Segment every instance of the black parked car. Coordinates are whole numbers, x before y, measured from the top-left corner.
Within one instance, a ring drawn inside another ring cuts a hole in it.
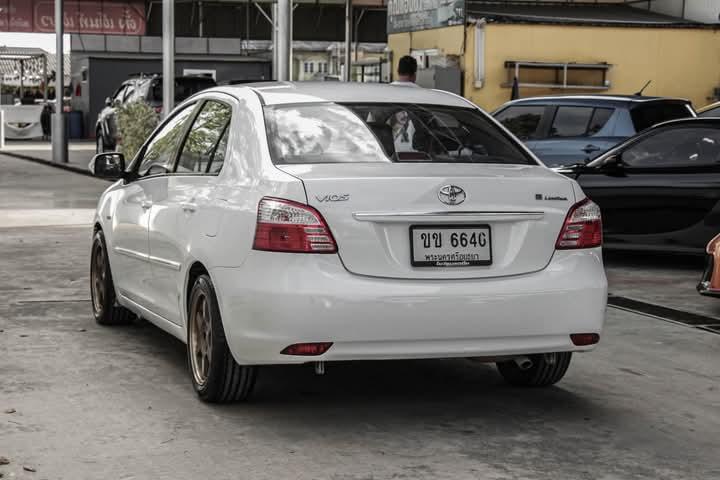
[[[720,230],[720,118],[694,118],[668,122],[658,125],[635,136],[586,165],[579,165],[557,170],[577,179],[585,193],[600,206],[603,216],[604,246],[608,248],[700,254],[704,254],[706,245]]]
[[[150,75],[141,74],[124,81],[112,96],[106,98],[106,107],[99,113],[96,125],[96,149],[97,153],[114,150],[117,145],[118,134],[115,119],[115,112],[119,106],[136,101],[145,101],[159,113],[162,112],[163,81],[162,76],[155,74]],[[211,77],[203,76],[177,76],[175,80],[175,104],[200,91],[215,86],[216,82]]]
[[[590,161],[626,139],[658,123],[681,118],[694,117],[695,113],[688,100],[639,96],[580,95],[572,96],[537,97],[512,101],[504,105],[494,112],[493,116],[521,140],[549,167],[557,167]]]

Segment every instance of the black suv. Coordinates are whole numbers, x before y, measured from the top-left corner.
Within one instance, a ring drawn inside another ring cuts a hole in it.
[[[116,109],[122,105],[136,101],[144,101],[154,108],[158,114],[162,113],[162,100],[163,81],[162,76],[155,74],[138,74],[123,82],[113,95],[106,98],[106,105],[98,116],[96,124],[96,149],[97,153],[114,150],[117,146],[118,135],[115,117]],[[210,77],[204,76],[177,76],[175,80],[175,104],[200,91],[215,86],[216,82]]]
[[[628,138],[656,124],[671,120],[697,116],[688,100],[642,96],[578,95],[572,96],[537,97],[508,102],[493,113],[494,117],[523,142],[549,167],[559,167],[588,162]]]

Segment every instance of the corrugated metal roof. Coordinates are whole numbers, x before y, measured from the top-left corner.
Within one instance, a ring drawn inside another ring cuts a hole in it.
[[[468,0],[467,5],[468,18],[479,19],[483,18],[490,22],[507,23],[571,24],[588,25],[620,26],[673,27],[696,28],[714,28],[718,25],[708,25],[639,8],[618,4],[513,4],[494,2],[476,1]]]
[[[19,47],[0,46],[0,75],[17,76],[20,69],[19,60],[23,59],[25,64],[25,72],[26,76],[42,76],[43,70],[43,56],[47,58],[47,70],[49,74],[56,69],[56,55],[39,48]],[[66,79],[70,79],[70,70],[71,66],[70,55],[66,54],[64,57],[64,70]]]

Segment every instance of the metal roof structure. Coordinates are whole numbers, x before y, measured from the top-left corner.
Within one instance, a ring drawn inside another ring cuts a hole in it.
[[[44,50],[39,48],[19,47],[4,46],[0,45],[0,78],[6,83],[15,79],[19,82],[20,70],[19,62],[24,61],[24,71],[27,84],[37,84],[41,79],[43,75],[43,58],[47,59],[47,70],[48,74],[56,70],[56,66],[57,56]],[[70,76],[70,54],[64,56],[64,68],[66,83]]]
[[[467,0],[467,12],[468,18],[477,20],[484,19],[489,22],[497,23],[554,24],[577,25],[642,27],[689,28],[718,28],[718,25],[700,23],[677,17],[670,16],[624,4],[595,3],[597,4],[553,3],[521,4],[492,1]]]

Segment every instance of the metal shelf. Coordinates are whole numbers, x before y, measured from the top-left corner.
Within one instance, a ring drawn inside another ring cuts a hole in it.
[[[526,61],[506,61],[504,65],[507,71],[507,81],[500,86],[507,88],[512,87],[514,78],[518,78],[518,87],[525,88],[562,89],[589,90],[608,90],[611,86],[607,78],[607,72],[613,65],[606,63],[599,63],[593,64],[569,62],[548,62]],[[602,78],[599,84],[593,84],[589,85],[568,83],[568,71],[596,71],[602,74]],[[524,70],[546,70],[555,71],[556,83],[522,81],[521,76],[521,71]]]

